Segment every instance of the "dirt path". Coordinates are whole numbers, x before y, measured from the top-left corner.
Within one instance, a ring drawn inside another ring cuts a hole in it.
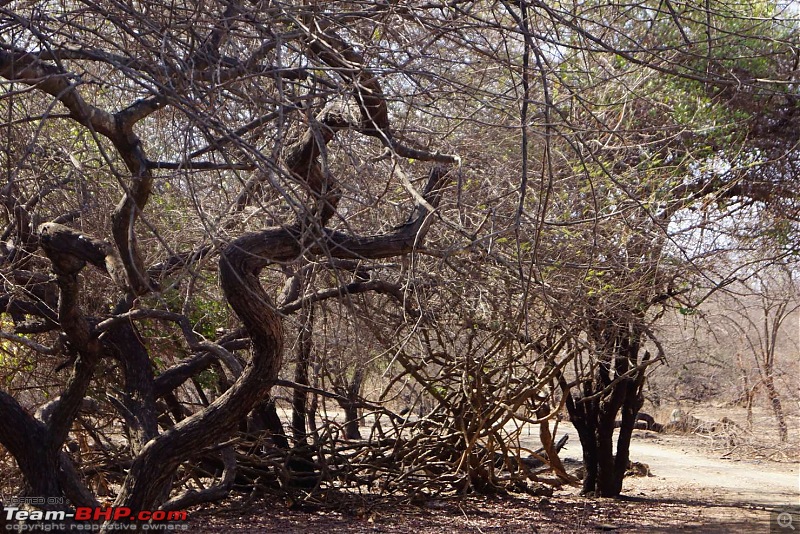
[[[800,506],[800,462],[746,461],[725,458],[723,451],[714,451],[709,447],[708,438],[691,434],[658,434],[651,432],[635,431],[629,448],[631,461],[647,464],[653,476],[627,478],[623,492],[629,493],[628,487],[639,494],[657,497],[674,497],[678,496],[707,500],[717,503],[777,508],[788,506]],[[569,434],[570,440],[561,458],[580,460],[580,445],[577,439],[577,433],[569,423],[561,422],[558,435]]]
[[[714,453],[700,449],[696,443],[697,438],[689,438],[685,436],[671,436],[644,438],[640,434],[631,441],[631,460],[649,464],[653,477],[633,479],[636,489],[654,491],[664,488],[681,488],[681,493],[696,492],[698,497],[709,498],[725,503],[757,505],[769,507],[795,506],[800,505],[800,477],[797,464],[768,462],[750,462],[725,459]]]
[[[609,523],[618,525],[618,531],[631,532],[701,532],[705,533],[750,532],[770,532],[770,518],[774,519],[774,513],[790,507],[800,507],[800,464],[763,461],[745,461],[724,458],[724,452],[716,452],[708,446],[707,439],[696,435],[662,434],[636,431],[631,442],[631,461],[648,464],[652,476],[627,477],[622,490],[628,502],[615,507],[614,514],[609,516]],[[626,508],[642,505],[647,510],[634,525],[622,524],[613,517],[618,514],[623,517]],[[580,458],[580,446],[575,441],[562,456],[568,459]],[[577,433],[566,423],[559,433],[569,433],[571,440]],[[572,496],[578,491],[569,489],[565,494]]]

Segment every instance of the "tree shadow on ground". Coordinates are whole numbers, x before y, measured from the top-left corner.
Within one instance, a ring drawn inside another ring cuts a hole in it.
[[[619,499],[594,499],[571,495],[547,498],[522,495],[510,495],[502,497],[472,496],[462,499],[431,499],[423,503],[413,505],[394,499],[339,494],[325,502],[305,503],[269,497],[248,503],[230,502],[223,508],[212,508],[190,513],[190,528],[192,532],[273,532],[288,533],[345,532],[349,533],[374,532],[428,534],[474,532],[586,533],[591,532],[695,532],[700,533],[769,532],[770,511],[744,503],[717,503],[693,499],[669,498],[663,499],[627,496]]]

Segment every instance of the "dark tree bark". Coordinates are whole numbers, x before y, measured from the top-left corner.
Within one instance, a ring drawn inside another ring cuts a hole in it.
[[[565,390],[567,408],[572,422],[578,433],[583,448],[583,460],[586,474],[583,483],[583,494],[605,497],[615,497],[620,495],[625,474],[628,467],[630,442],[639,411],[643,404],[642,388],[644,381],[645,366],[649,360],[649,352],[639,361],[640,340],[638,335],[625,329],[618,331],[616,327],[610,327],[614,332],[607,345],[611,350],[598,365],[593,378],[583,381],[581,395],[575,396]],[[614,434],[617,418],[621,411],[622,416],[614,454]]]
[[[274,445],[280,449],[287,450],[290,448],[289,442],[281,420],[276,407],[275,399],[271,396],[257,405],[248,416],[248,432],[268,431]]]
[[[345,438],[349,440],[358,440],[362,439],[359,427],[359,404],[361,387],[363,382],[364,374],[364,368],[358,367],[355,371],[353,377],[348,383],[340,385],[335,388],[339,395],[337,401],[345,414]]]
[[[295,382],[302,385],[309,385],[309,377],[308,373],[311,358],[313,323],[313,304],[304,309],[301,318],[302,323],[298,337],[296,353],[296,362],[294,378]],[[292,410],[292,433],[296,444],[301,445],[306,443],[308,412],[307,407],[308,393],[297,387],[293,392]]]
[[[358,404],[352,402],[342,403],[342,407],[345,413],[345,437],[349,440],[361,440],[362,436],[360,432]]]
[[[46,497],[59,497],[63,495],[58,479],[58,456],[51,453],[51,439],[46,426],[24,411],[14,398],[0,390],[0,418],[3,422],[0,426],[0,442],[14,457],[24,477],[24,485],[23,494],[27,496]]]
[[[155,380],[149,352],[142,342],[142,337],[132,322],[121,322],[108,329],[109,344],[113,346],[117,357],[121,363],[125,379],[121,413],[132,436],[132,451],[137,454],[148,441],[158,434],[157,410],[155,404]],[[130,299],[123,299],[114,311],[116,315],[130,311]]]

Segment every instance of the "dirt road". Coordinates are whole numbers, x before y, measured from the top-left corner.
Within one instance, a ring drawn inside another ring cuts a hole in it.
[[[726,503],[756,505],[771,507],[800,506],[800,475],[797,464],[786,463],[737,461],[723,458],[718,454],[701,449],[696,442],[697,438],[675,435],[643,438],[641,433],[631,441],[631,460],[649,464],[653,476],[635,480],[635,487],[640,491],[653,491],[664,487],[681,488],[684,494],[697,493],[698,497],[710,498]]]
[[[628,477],[624,483],[623,493],[631,504],[653,505],[646,514],[640,515],[635,524],[628,524],[618,530],[628,532],[657,532],[748,533],[771,532],[770,520],[775,521],[775,514],[790,507],[800,507],[800,463],[726,459],[724,451],[716,451],[707,445],[707,438],[695,435],[661,434],[636,431],[631,443],[631,461],[648,464],[652,476]],[[576,440],[563,454],[564,458],[580,459],[580,447]],[[620,525],[615,517],[625,509],[623,504],[608,516],[609,523]],[[572,439],[578,435],[567,423],[559,433],[568,433]],[[800,524],[800,514],[796,518]]]

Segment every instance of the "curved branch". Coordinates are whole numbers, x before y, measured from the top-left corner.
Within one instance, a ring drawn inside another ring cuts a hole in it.
[[[340,298],[347,295],[372,292],[390,295],[402,305],[411,316],[419,316],[419,311],[412,308],[406,305],[406,301],[402,286],[381,280],[371,280],[367,281],[354,282],[337,287],[322,290],[303,296],[278,308],[282,314],[289,314],[294,312],[311,304],[332,298]]]
[[[5,332],[0,331],[0,339],[4,339],[16,343],[23,345],[39,353],[49,355],[56,355],[59,351],[58,347],[50,347],[43,345],[25,337]]]
[[[91,337],[89,324],[79,306],[79,293],[78,274],[87,261],[98,266],[105,266],[107,246],[100,242],[74,232],[68,228],[47,222],[39,227],[40,244],[53,266],[59,289],[58,320],[70,343],[77,351],[79,356],[75,362],[73,374],[67,387],[52,412],[53,416],[48,424],[48,429],[51,433],[50,444],[54,453],[58,450],[66,438],[72,423],[79,410],[102,350],[101,342]]]
[[[74,76],[57,67],[43,63],[34,54],[19,50],[12,52],[0,50],[0,76],[12,81],[34,86],[59,100],[70,112],[70,116],[83,125],[113,140],[117,138],[119,133],[114,115],[86,103],[77,90],[77,85],[73,80]]]
[[[116,326],[132,320],[150,318],[174,322],[178,324],[191,350],[198,352],[205,351],[213,355],[227,366],[235,379],[242,374],[242,366],[233,354],[219,344],[205,340],[201,340],[199,336],[192,328],[188,318],[182,314],[161,310],[137,309],[111,317],[97,324],[93,332],[95,336]]]
[[[460,164],[460,156],[429,152],[418,148],[413,148],[395,138],[391,129],[387,103],[377,76],[368,68],[362,55],[330,28],[330,23],[317,23],[321,33],[309,34],[309,47],[316,56],[354,86],[356,90],[356,98],[361,114],[361,118],[358,129],[362,134],[376,138],[385,146],[401,157],[446,164]]]
[[[227,446],[222,449],[221,453],[224,469],[220,480],[217,484],[199,491],[190,489],[164,503],[159,509],[168,511],[184,509],[199,504],[221,500],[227,496],[236,478],[237,466],[235,449],[231,446]]]

